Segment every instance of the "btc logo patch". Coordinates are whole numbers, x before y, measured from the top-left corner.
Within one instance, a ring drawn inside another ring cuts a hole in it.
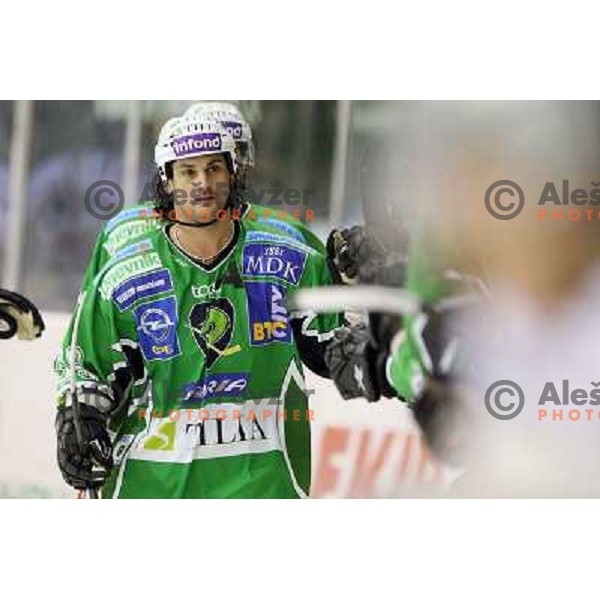
[[[251,345],[258,346],[274,342],[288,343],[292,341],[292,331],[288,313],[285,304],[285,289],[278,284],[267,282],[245,282],[248,302],[248,311]]]

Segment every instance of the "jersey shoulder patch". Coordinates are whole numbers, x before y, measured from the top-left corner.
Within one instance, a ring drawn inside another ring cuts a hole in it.
[[[164,268],[160,255],[155,251],[143,250],[124,255],[117,256],[106,264],[94,281],[94,286],[105,300],[109,300],[117,288],[126,281],[136,276],[146,273]]]

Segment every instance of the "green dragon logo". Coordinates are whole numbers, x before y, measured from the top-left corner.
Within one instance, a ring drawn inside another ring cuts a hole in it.
[[[226,312],[217,307],[209,307],[207,315],[201,325],[200,333],[210,345],[214,346],[227,332],[230,327],[230,320]]]
[[[192,310],[189,317],[189,326],[193,333],[196,342],[205,356],[206,367],[210,368],[219,358],[237,353],[241,350],[241,345],[229,346],[233,332],[234,322],[234,310],[230,301],[226,298],[220,298],[209,302],[195,305]]]

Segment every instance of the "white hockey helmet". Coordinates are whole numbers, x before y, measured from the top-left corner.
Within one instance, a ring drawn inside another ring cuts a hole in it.
[[[183,115],[188,116],[193,115],[199,118],[204,118],[217,121],[230,133],[235,140],[239,155],[240,165],[246,170],[251,170],[255,164],[255,152],[252,131],[250,126],[240,111],[234,104],[224,102],[208,101],[192,104]]]
[[[238,171],[238,159],[236,153],[236,147],[234,139],[219,122],[194,115],[186,115],[169,119],[162,127],[155,149],[155,161],[158,167],[161,178],[166,184],[167,178],[166,165],[171,162],[183,158],[211,154],[223,153],[228,154],[234,173]]]

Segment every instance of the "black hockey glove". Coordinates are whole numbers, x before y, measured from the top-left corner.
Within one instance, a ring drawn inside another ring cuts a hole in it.
[[[367,282],[372,278],[372,272],[384,262],[385,256],[385,249],[378,243],[376,239],[368,234],[363,226],[354,226],[348,229],[334,230],[329,235],[326,246],[328,255],[346,283]]]
[[[391,397],[395,395],[386,378],[385,371],[386,351],[378,347],[374,341],[370,330],[366,325],[362,324],[352,327],[342,327],[336,331],[325,352],[325,361],[330,372],[331,377],[343,398],[348,399],[364,397],[370,402],[378,401],[381,396]]]
[[[106,428],[107,417],[95,408],[80,403],[78,406],[81,426],[81,440],[78,439],[74,418],[73,407],[59,409],[55,424],[57,435],[57,457],[60,470],[66,483],[75,489],[82,490],[90,488],[98,488],[103,485],[113,466],[112,451],[112,444]]]
[[[390,252],[363,226],[354,226],[348,229],[333,230],[328,238],[326,247],[329,261],[339,273],[343,282],[350,284],[374,284],[398,287],[402,285],[404,280],[406,257]]]
[[[21,340],[31,340],[40,337],[45,328],[43,320],[38,310],[33,303],[23,296],[14,292],[2,289],[0,289],[0,339],[8,339],[16,335]]]

